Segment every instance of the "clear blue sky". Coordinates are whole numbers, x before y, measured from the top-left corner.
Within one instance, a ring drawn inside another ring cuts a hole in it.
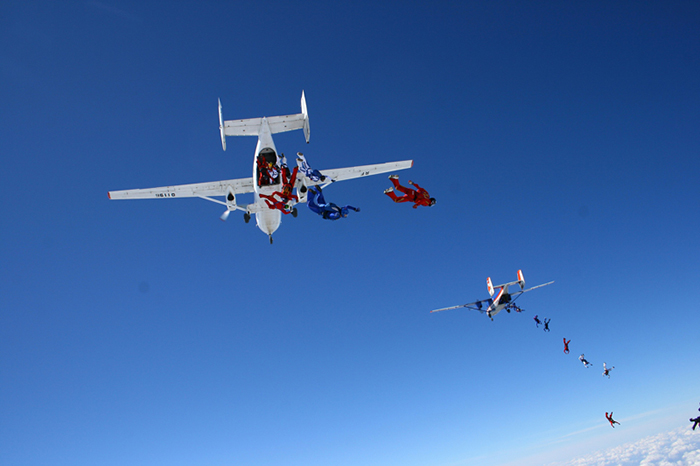
[[[615,446],[652,433],[683,427],[700,403],[698,346],[700,275],[700,5],[696,2],[529,2],[143,2],[98,0],[54,2],[10,1],[0,3],[0,391],[0,463],[16,465],[388,465],[500,464],[551,453],[551,461],[568,459],[583,449]],[[221,97],[227,119],[298,113],[301,90],[307,93],[312,139],[307,146],[300,131],[275,136],[276,147],[289,155],[302,150],[319,169],[412,159],[415,167],[399,174],[428,188],[438,205],[417,209],[391,203],[381,192],[390,184],[384,175],[336,184],[325,190],[328,200],[360,206],[362,211],[338,222],[325,222],[303,207],[298,218],[285,218],[272,246],[259,230],[236,215],[220,223],[221,207],[198,199],[109,202],[106,191],[250,177],[255,138],[229,138],[226,153],[220,147],[216,106]],[[468,310],[431,314],[428,310],[485,298],[487,275],[497,282],[513,280],[519,268],[531,285],[555,279],[555,284],[522,297],[523,314],[499,314],[494,322]],[[534,327],[533,315],[552,318],[550,334]],[[622,425],[612,431],[602,415],[611,409]],[[616,367],[609,381],[601,376],[603,360]],[[576,359],[582,351],[595,366],[586,370]],[[572,340],[570,355],[562,354],[562,336]]]

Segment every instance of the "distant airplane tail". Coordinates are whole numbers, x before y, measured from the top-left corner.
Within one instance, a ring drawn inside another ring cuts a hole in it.
[[[522,291],[523,290],[525,289],[525,282],[524,277],[521,270],[518,270],[517,275],[518,279],[518,283]]]
[[[302,91],[301,102],[301,113],[290,115],[244,119],[223,121],[221,100],[219,100],[219,127],[223,150],[226,150],[225,136],[257,136],[265,118],[272,134],[300,129],[303,130],[307,144],[310,138],[310,131],[308,111],[304,91]]]

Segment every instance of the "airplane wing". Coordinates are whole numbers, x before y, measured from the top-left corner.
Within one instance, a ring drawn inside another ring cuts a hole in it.
[[[547,283],[535,286],[525,290],[520,291],[513,293],[511,293],[511,297],[514,299],[522,294],[533,290],[539,288],[540,288],[551,284],[555,282],[553,281]]]
[[[112,191],[108,193],[109,198],[113,200],[132,199],[152,199],[186,197],[197,197],[226,196],[231,191],[235,194],[240,194],[249,193],[254,191],[252,178],[237,179],[181,185],[152,188]]]
[[[432,313],[447,310],[462,308],[466,308],[472,310],[478,311],[482,313],[487,312],[483,307],[489,308],[488,307],[493,301],[491,298],[486,300],[478,301],[471,303],[443,308],[430,311]]]
[[[411,168],[413,164],[413,160],[407,160],[403,161],[393,162],[379,164],[333,169],[319,170],[324,176],[329,177],[335,181],[340,181],[384,173]],[[309,185],[323,184],[321,182],[310,182]]]

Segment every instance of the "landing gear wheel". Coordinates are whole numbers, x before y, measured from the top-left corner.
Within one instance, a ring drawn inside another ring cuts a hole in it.
[[[245,214],[244,212],[244,220],[246,224],[249,223],[249,222],[251,218],[250,214],[246,212]]]
[[[292,210],[292,213],[291,211],[293,217],[296,218],[298,214],[298,211],[296,207]]]

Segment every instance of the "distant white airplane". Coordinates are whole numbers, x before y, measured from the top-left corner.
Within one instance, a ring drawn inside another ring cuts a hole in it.
[[[434,310],[430,313],[454,309],[463,307],[471,310],[475,310],[485,314],[492,320],[495,315],[505,308],[510,313],[509,304],[523,293],[554,283],[553,281],[527,289],[525,289],[525,281],[521,269],[516,273],[519,280],[500,285],[494,287],[490,277],[487,278],[487,286],[489,294],[492,298],[471,303]],[[521,290],[514,293],[509,293],[509,285],[519,285]],[[494,299],[493,297],[497,289],[498,291]],[[486,309],[483,309],[485,304],[487,304]]]
[[[301,94],[301,114],[223,121],[221,101],[219,101],[219,125],[222,147],[226,151],[226,136],[257,136],[258,140],[253,160],[253,176],[248,178],[143,189],[112,191],[107,194],[111,200],[131,199],[164,199],[188,197],[197,197],[226,206],[226,210],[220,218],[225,221],[232,210],[240,210],[244,212],[244,220],[248,224],[251,214],[255,214],[257,227],[266,234],[272,244],[272,235],[280,226],[282,211],[270,207],[259,195],[271,195],[277,191],[281,191],[282,177],[277,175],[274,179],[259,171],[260,167],[269,167],[280,171],[280,159],[271,134],[302,129],[307,143],[310,135],[309,120],[304,92]],[[413,160],[402,161],[326,170],[320,170],[326,178],[335,182],[411,168]],[[294,185],[300,202],[306,202],[306,187],[321,184],[323,181],[314,181],[300,172]],[[246,205],[237,205],[236,195],[254,192],[254,202]],[[220,196],[225,200],[213,199]],[[292,212],[296,217],[296,208]]]

